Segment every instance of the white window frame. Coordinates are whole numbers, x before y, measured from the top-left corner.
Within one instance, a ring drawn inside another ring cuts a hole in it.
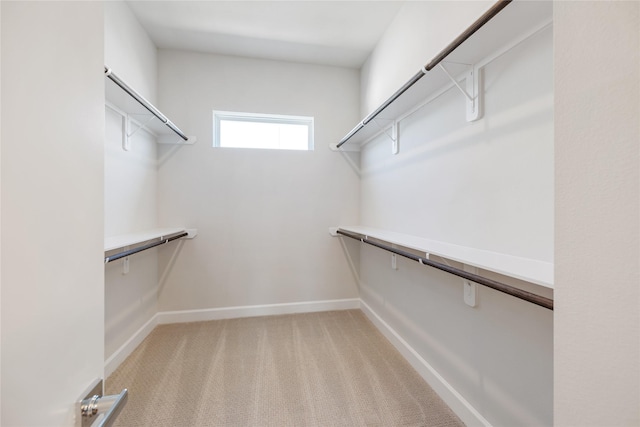
[[[220,145],[220,121],[256,122],[261,123],[272,123],[283,124],[304,125],[308,127],[308,145],[306,150],[299,150],[285,149],[270,147],[251,147],[251,149],[268,149],[277,150],[300,151],[314,151],[314,117],[304,116],[282,115],[238,112],[222,111],[213,110],[213,147],[222,148],[233,148]]]

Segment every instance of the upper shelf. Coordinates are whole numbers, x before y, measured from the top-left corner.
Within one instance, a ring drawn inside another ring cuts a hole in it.
[[[351,149],[358,148],[380,132],[384,128],[439,91],[453,85],[451,76],[457,80],[460,75],[468,72],[488,57],[522,40],[551,23],[553,10],[551,1],[502,0],[497,2],[473,24],[430,61],[388,99],[353,128],[334,148],[339,148],[348,143]],[[446,65],[446,72],[435,68],[440,65]]]
[[[112,104],[130,119],[136,120],[140,127],[146,128],[158,137],[158,142],[163,143],[194,144],[196,138],[188,136],[172,122],[152,104],[115,74],[112,70],[105,66],[105,77],[107,77],[107,82],[105,85],[105,94],[106,100]],[[129,138],[135,131],[129,133],[128,128],[124,137]]]
[[[431,254],[472,266],[553,289],[554,275],[554,268],[553,263],[467,247],[447,243],[389,231],[361,226],[340,226],[338,229],[383,241],[422,252],[427,255]]]

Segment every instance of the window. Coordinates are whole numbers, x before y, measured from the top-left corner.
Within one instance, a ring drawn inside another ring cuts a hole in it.
[[[268,149],[304,150],[313,151],[313,117],[245,113],[214,111],[213,115],[214,147],[241,148]]]

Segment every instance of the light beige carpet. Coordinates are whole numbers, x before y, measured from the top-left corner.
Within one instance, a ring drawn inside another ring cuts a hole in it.
[[[106,392],[113,395],[128,387],[130,393],[128,404],[118,418],[116,426],[192,427],[199,426],[459,426],[463,424],[359,310],[327,312],[224,320],[158,326],[134,352],[106,381]]]

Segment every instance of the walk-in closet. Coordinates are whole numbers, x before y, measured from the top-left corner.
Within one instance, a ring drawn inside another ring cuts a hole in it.
[[[478,1],[123,1],[104,2],[4,1],[0,4],[1,85],[0,418],[1,426],[120,426],[193,427],[216,426],[630,426],[640,424],[640,2]]]

